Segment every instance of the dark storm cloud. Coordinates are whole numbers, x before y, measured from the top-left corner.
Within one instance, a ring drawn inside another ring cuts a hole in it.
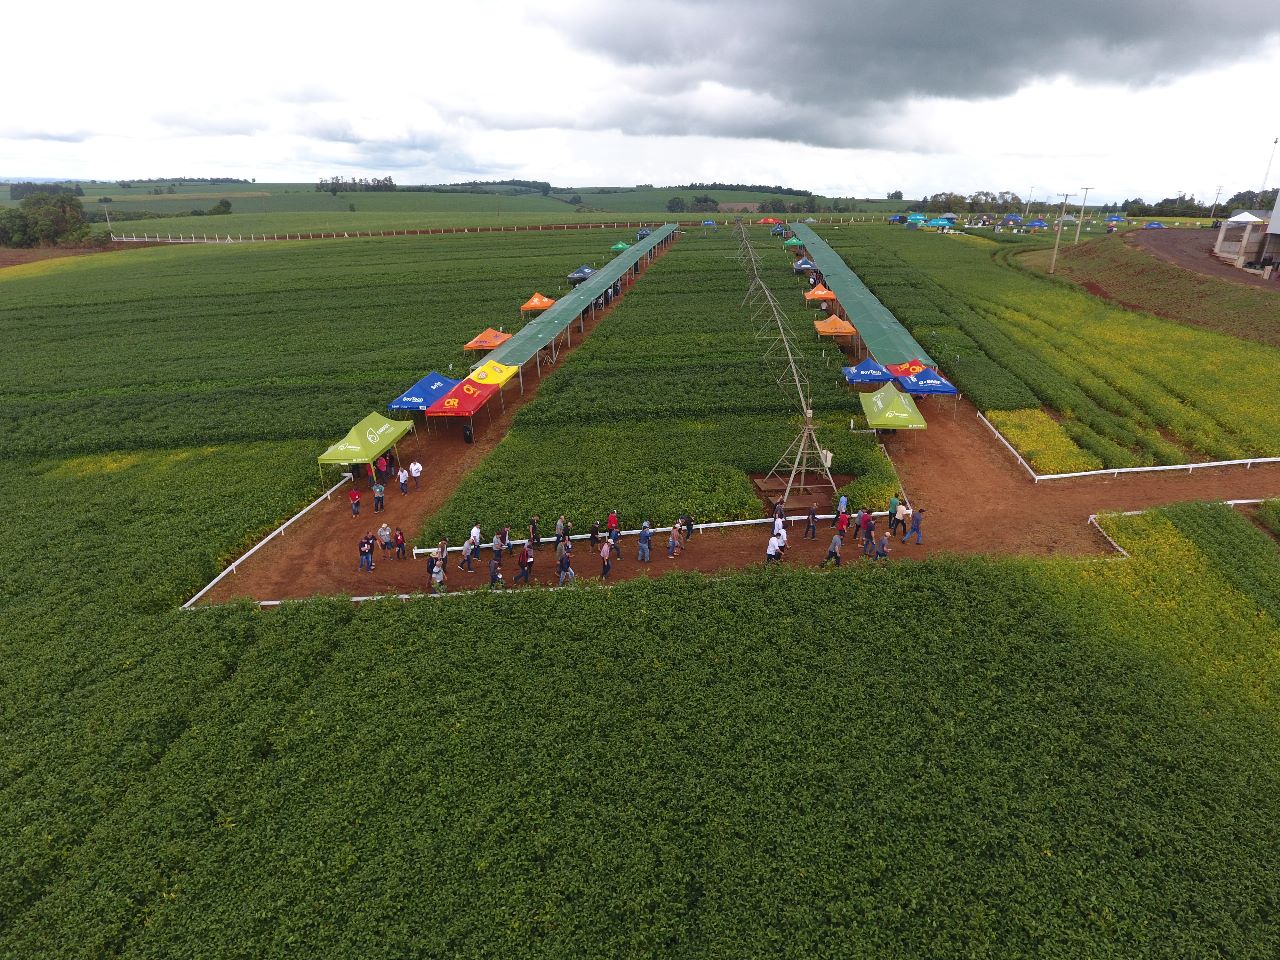
[[[1050,3],[1045,0],[934,0],[813,0],[793,5],[770,0],[648,0],[621,13],[600,8],[548,20],[581,47],[633,71],[631,89],[607,92],[587,114],[595,123],[641,133],[700,133],[724,136],[757,136],[845,146],[878,145],[874,118],[907,100],[929,96],[974,100],[1004,96],[1037,79],[1064,76],[1083,82],[1115,83],[1136,87],[1158,83],[1256,52],[1267,38],[1280,32],[1280,25],[1259,0],[1233,4],[1202,0],[1077,0],[1073,3]],[[704,115],[690,114],[685,94],[708,82],[754,97],[745,111],[732,108]]]

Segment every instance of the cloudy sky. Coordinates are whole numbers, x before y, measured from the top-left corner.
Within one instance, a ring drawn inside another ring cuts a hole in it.
[[[287,4],[233,0],[203,6],[125,0],[117,4],[23,5],[5,12],[7,94],[0,100],[0,177],[120,178],[233,175],[265,181],[309,181],[321,176],[393,176],[400,184],[517,177],[575,186],[719,180],[784,184],[844,196],[1011,190],[1040,197],[1089,185],[1098,200],[1223,192],[1260,188],[1280,125],[1280,15],[1273,0],[1073,0],[805,0],[644,0],[617,2],[471,0],[463,3]],[[61,64],[58,44],[26,42],[66,19],[77,25],[74,66]],[[1280,181],[1280,158],[1266,185]]]

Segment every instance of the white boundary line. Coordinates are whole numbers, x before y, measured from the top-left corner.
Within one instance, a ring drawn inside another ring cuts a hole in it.
[[[1179,471],[1192,472],[1199,469],[1243,466],[1248,469],[1255,464],[1280,463],[1280,457],[1263,457],[1240,460],[1217,461],[1213,462],[1104,469],[1098,470],[1042,475],[1036,473],[997,428],[979,411],[976,416],[988,427],[1024,468],[1035,482],[1083,477],[1106,476],[1116,477],[1121,474]]]
[[[351,473],[344,473],[340,481],[302,510],[287,520],[233,562],[202,589],[182,605],[181,609],[189,610],[210,590],[230,573],[235,573],[239,564],[247,559],[277,536],[282,536],[287,528],[323,501],[330,499],[331,495],[344,484],[353,479]]]

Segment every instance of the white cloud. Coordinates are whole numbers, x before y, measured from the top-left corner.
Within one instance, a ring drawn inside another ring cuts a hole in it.
[[[7,101],[0,122],[0,175],[92,178],[227,175],[302,182],[337,173],[392,174],[403,183],[513,175],[575,186],[725,180],[788,184],[836,194],[877,195],[899,188],[911,196],[948,189],[1076,190],[1088,182],[1101,200],[1257,187],[1279,122],[1262,107],[1273,88],[1280,38],[1257,31],[1239,40],[1251,12],[1247,3],[1220,18],[1213,61],[1187,36],[1217,16],[1218,5],[1199,0],[1175,0],[1179,17],[1152,15],[1152,0],[1092,5],[1100,22],[1084,25],[1029,0],[967,5],[963,24],[914,12],[910,2],[821,0],[804,15],[759,0],[610,3],[561,2],[543,12],[512,0],[482,0],[467,5],[281,6],[232,0],[206,19],[181,20],[172,6],[134,0],[115,9],[91,83],[37,84]],[[37,46],[18,44],[9,49],[10,76],[38,76],[48,69]],[[10,13],[10,26],[37,28],[41,11],[27,6]],[[73,3],[67,17],[92,17],[97,9]],[[851,29],[825,29],[847,10]]]

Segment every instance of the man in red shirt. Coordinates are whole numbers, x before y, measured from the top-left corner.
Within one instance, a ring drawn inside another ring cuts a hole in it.
[[[360,513],[361,497],[359,490],[353,487],[349,492],[349,497],[351,505],[351,509],[353,518],[358,517]]]
[[[849,514],[845,511],[841,511],[838,516],[836,527],[839,534],[843,539],[848,529],[850,521]]]

